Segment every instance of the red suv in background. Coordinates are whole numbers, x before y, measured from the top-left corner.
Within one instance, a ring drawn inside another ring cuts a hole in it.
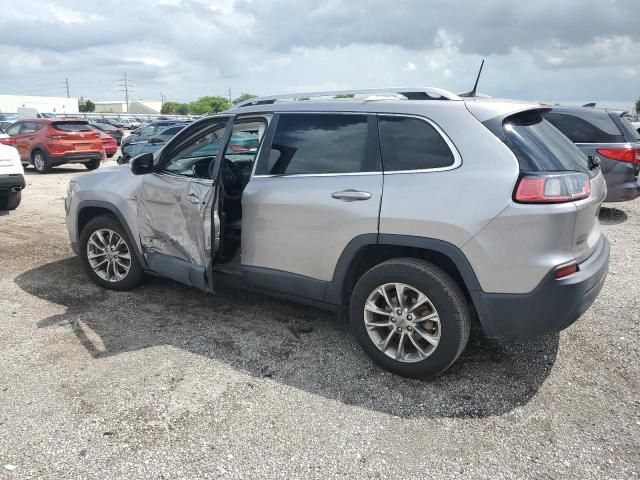
[[[105,149],[101,137],[86,121],[80,120],[48,119],[21,120],[8,127],[5,132],[11,137],[0,140],[2,143],[16,147],[20,155],[23,165],[33,164],[38,173],[47,173],[52,167],[69,163],[83,163],[89,171],[98,168],[105,157]]]

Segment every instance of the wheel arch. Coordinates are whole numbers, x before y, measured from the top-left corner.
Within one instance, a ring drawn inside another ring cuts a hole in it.
[[[132,246],[139,262],[146,269],[147,263],[139,247],[137,240],[134,236],[124,216],[117,206],[105,201],[93,200],[84,200],[79,203],[77,208],[76,223],[76,238],[79,239],[83,228],[91,219],[101,215],[113,215],[126,232],[133,245]]]
[[[346,247],[338,260],[332,281],[327,286],[325,290],[325,301],[337,305],[347,305],[350,294],[358,279],[369,269],[382,262],[393,258],[408,257],[417,258],[428,261],[441,268],[454,278],[475,308],[478,315],[482,318],[480,294],[482,290],[470,263],[462,251],[451,243],[441,240],[407,235],[385,234],[366,234],[354,238]]]
[[[38,150],[43,152],[47,160],[48,158],[49,160],[49,155],[48,151],[44,145],[39,143],[32,145],[29,152],[29,160],[32,164],[34,152],[38,151]]]

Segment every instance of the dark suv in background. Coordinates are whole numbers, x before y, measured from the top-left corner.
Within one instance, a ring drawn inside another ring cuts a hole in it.
[[[602,109],[591,107],[554,107],[551,111],[545,114],[545,118],[569,138],[593,161],[598,157],[606,182],[608,191],[605,202],[616,202],[634,200],[640,193],[640,185],[638,181],[638,175],[640,171],[640,140],[638,134],[630,123],[624,116],[625,112]]]

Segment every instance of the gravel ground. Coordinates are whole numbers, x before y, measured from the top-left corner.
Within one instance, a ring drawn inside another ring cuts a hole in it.
[[[640,201],[603,209],[601,219],[612,246],[610,274],[600,297],[579,322],[560,334],[528,342],[497,342],[475,335],[458,363],[439,380],[411,381],[383,372],[370,363],[341,322],[325,312],[224,287],[211,296],[166,280],[152,279],[135,293],[107,292],[90,283],[70,250],[64,222],[63,201],[68,180],[85,169],[73,166],[45,176],[28,171],[28,187],[18,210],[0,215],[0,478],[92,479],[299,478],[453,478],[486,479],[540,478],[621,479],[640,478],[640,364],[639,287]]]

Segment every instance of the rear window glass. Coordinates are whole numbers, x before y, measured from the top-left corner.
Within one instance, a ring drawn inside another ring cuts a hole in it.
[[[93,131],[93,128],[86,122],[54,122],[52,124],[53,128],[60,131],[69,132],[74,132]]]
[[[448,167],[454,164],[454,155],[445,141],[432,125],[419,118],[395,117],[380,117],[379,121],[380,139],[384,171],[393,171],[431,169]]]
[[[506,117],[502,123],[504,142],[515,155],[519,163],[521,171],[529,172],[550,171],[576,171],[590,174],[587,157],[564,135],[557,129],[542,117],[541,111],[531,110]]]
[[[635,141],[640,140],[640,134],[633,126],[627,118],[621,117],[619,119],[620,123],[620,127],[628,141]]]
[[[571,140],[576,143],[616,143],[625,141],[619,130],[605,111],[601,112],[597,122],[594,121],[599,114],[594,115],[590,112],[589,118],[584,118],[574,115],[563,113],[558,113],[554,111],[544,115],[546,119],[550,122]]]

